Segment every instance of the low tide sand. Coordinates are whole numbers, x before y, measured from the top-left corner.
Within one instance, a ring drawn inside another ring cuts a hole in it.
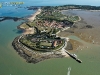
[[[96,12],[86,11],[78,11],[74,10],[76,11],[64,11],[64,14],[68,14],[66,13],[70,14],[74,15],[73,14],[81,17],[81,21],[80,22],[76,22],[75,25],[79,28],[71,28],[70,30],[74,32],[75,33],[72,33],[65,31],[59,34],[59,35],[63,36],[67,37],[65,36],[70,36],[71,35],[76,36],[87,43],[91,43],[88,45],[92,44],[96,45],[100,45],[100,37],[99,39],[100,35],[100,32],[99,34],[100,30],[100,23],[99,25],[100,20],[99,22],[100,19],[98,10],[97,12],[95,11]],[[84,44],[81,46],[80,46],[77,43],[77,46],[79,46],[80,47],[79,49],[83,50],[81,49],[83,48],[89,48],[89,47],[84,45]],[[85,28],[83,27],[87,25],[90,25],[94,27],[92,28]],[[77,47],[77,48],[75,47],[74,49],[78,49],[79,48]]]
[[[36,16],[37,15],[41,13],[41,9],[39,9],[33,14],[32,15],[32,16],[27,19],[32,22],[32,20],[33,22]]]

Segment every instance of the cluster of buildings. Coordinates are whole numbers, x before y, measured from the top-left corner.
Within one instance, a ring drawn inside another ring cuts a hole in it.
[[[50,22],[49,21],[45,21],[41,22],[43,21],[39,21],[35,23],[38,25],[41,25],[53,28],[53,27],[58,28],[65,28],[67,26],[62,22],[58,22],[54,21]]]

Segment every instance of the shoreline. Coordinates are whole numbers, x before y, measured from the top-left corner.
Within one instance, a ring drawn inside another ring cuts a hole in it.
[[[28,18],[27,19],[31,22],[35,20],[36,15],[40,14],[42,10],[40,9],[39,9],[33,14],[32,15],[32,16]]]
[[[80,16],[77,15],[79,19],[80,20],[74,21],[73,20],[74,23],[78,22],[82,20]],[[71,9],[67,10],[61,10],[62,14],[67,15],[62,12],[66,12],[70,10]],[[70,14],[73,16],[76,16],[74,15]],[[72,8],[71,10],[73,10]],[[79,8],[78,10],[80,10]]]
[[[90,11],[98,11],[99,13],[100,10],[92,10],[80,9],[69,9],[65,10],[62,11],[66,11],[73,10],[80,11],[78,10]]]
[[[26,28],[20,26],[23,24],[27,22],[28,21],[22,23],[18,26],[17,27],[17,28],[23,30],[23,34],[33,34],[34,32],[33,28],[30,27],[26,29]],[[31,22],[35,20],[36,15],[40,14],[41,13],[41,9],[39,9],[33,14],[32,15],[32,16],[26,19],[29,21],[30,22]]]
[[[74,23],[81,21],[81,17],[77,16],[79,17],[79,20],[78,21],[74,21]]]
[[[17,37],[16,37],[12,43],[13,48],[15,49],[18,54],[22,57],[29,63],[34,63],[34,64],[44,60],[46,59],[57,58],[69,57],[69,56],[66,52],[66,56],[64,51],[61,51],[65,48],[61,48],[63,49],[59,51],[45,52],[40,52],[32,50],[29,48],[23,45],[20,41],[20,39],[24,36],[22,35]],[[65,47],[67,45],[63,46]],[[64,54],[62,53],[64,52]]]
[[[32,50],[26,46],[21,43],[20,40],[23,36],[24,34],[27,35],[25,34],[30,34],[30,32],[33,32],[31,30],[35,31],[30,27],[28,28],[21,27],[22,24],[27,23],[25,22],[21,24],[17,27],[20,29],[24,30],[24,33],[20,36],[15,38],[13,42],[12,43],[12,44],[14,48],[18,53],[20,56],[24,58],[27,62],[31,63],[35,63],[45,60],[45,59],[56,58],[69,57],[69,55],[64,51],[67,46],[67,40],[65,40],[65,42],[64,47],[60,48],[62,49],[58,51],[54,51],[43,53],[45,52],[39,52]],[[38,11],[30,17],[28,18],[29,22],[31,22],[35,20],[36,16],[37,15],[41,13],[41,9],[38,9]],[[80,18],[77,22],[81,20],[80,16],[79,18]],[[67,38],[66,36],[65,38]]]

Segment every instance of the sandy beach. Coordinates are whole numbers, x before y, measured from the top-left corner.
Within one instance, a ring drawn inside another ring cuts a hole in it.
[[[24,33],[22,34],[33,34],[34,32],[34,28],[31,28],[24,23],[19,27],[22,29],[24,29]],[[41,13],[41,9],[38,9],[35,13],[30,16],[32,17],[27,18],[29,22],[30,21],[31,22],[35,20],[36,16],[37,15]]]
[[[37,15],[41,13],[41,9],[39,9],[34,13],[36,14],[32,14],[32,16],[27,19],[31,22],[34,21],[34,20],[36,16]]]

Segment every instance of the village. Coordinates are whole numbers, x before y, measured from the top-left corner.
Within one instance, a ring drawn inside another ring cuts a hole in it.
[[[27,62],[31,62],[36,63],[45,59],[54,58],[60,58],[64,57],[69,56],[65,51],[65,49],[67,45],[67,39],[69,38],[64,37],[64,38],[57,35],[61,32],[68,29],[72,26],[73,26],[74,22],[74,21],[78,21],[80,19],[75,16],[70,17],[70,20],[68,16],[62,14],[61,11],[57,10],[51,10],[53,9],[47,10],[49,9],[40,8],[42,9],[38,9],[36,13],[31,16],[31,17],[26,20],[29,20],[25,22],[18,26],[18,28],[19,28],[25,31],[24,32],[21,36],[16,37],[14,41],[13,40],[13,45],[14,47],[21,56],[25,58]]]

